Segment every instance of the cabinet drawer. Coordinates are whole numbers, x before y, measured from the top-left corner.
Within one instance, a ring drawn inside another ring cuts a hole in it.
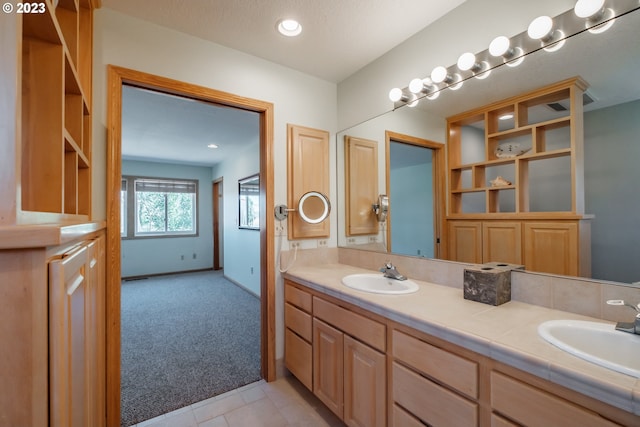
[[[613,426],[617,425],[588,410],[502,374],[494,371],[491,374],[491,405],[494,410],[521,424],[532,426],[547,426],[551,425],[566,426]]]
[[[309,313],[311,313],[312,309],[312,296],[308,293],[293,286],[286,281],[285,282],[285,301],[295,306],[296,306]]]
[[[336,327],[344,332],[381,351],[386,352],[385,325],[321,299],[317,297],[313,297],[313,304],[314,308],[313,312],[314,316]]]
[[[491,414],[491,427],[518,427],[518,424],[516,424],[496,414]]]
[[[478,405],[440,386],[394,362],[393,367],[392,388],[393,400],[408,411],[419,418],[425,423],[436,426],[460,426],[469,427],[478,425]]]
[[[285,326],[299,335],[307,341],[312,342],[312,319],[310,315],[299,309],[289,303],[285,303]]]
[[[437,380],[474,399],[478,398],[478,367],[476,363],[463,358],[431,345],[394,329],[392,337],[392,353],[394,358]]]
[[[392,427],[425,427],[423,423],[421,422],[411,414],[406,411],[402,408],[395,404],[394,403],[393,410]]]
[[[306,386],[309,390],[313,391],[312,380],[312,349],[311,345],[289,330],[285,328],[285,365],[293,375],[300,380],[302,384]]]

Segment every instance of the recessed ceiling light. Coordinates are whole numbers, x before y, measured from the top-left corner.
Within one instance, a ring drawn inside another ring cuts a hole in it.
[[[219,147],[218,145],[214,144],[208,144],[207,147],[213,149],[215,149]]]
[[[277,28],[280,33],[285,36],[289,37],[293,37],[297,36],[301,33],[302,29],[301,25],[298,21],[291,19],[283,19],[278,22]]]

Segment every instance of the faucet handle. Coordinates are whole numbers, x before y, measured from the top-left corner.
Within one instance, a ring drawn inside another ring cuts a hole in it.
[[[634,306],[634,305],[627,303],[623,300],[619,299],[615,300],[607,300],[606,302],[608,305],[625,306],[633,308],[639,315],[640,313],[640,303]]]

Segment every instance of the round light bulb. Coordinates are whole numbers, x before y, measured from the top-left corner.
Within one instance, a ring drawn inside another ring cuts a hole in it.
[[[553,21],[551,17],[547,16],[539,16],[531,22],[528,28],[527,32],[530,38],[535,39],[543,39],[551,33],[553,26]]]
[[[502,56],[509,50],[510,42],[508,38],[504,36],[498,36],[490,42],[489,50],[490,54],[495,57]]]
[[[402,90],[399,88],[394,88],[390,90],[389,95],[389,99],[393,102],[397,102],[401,100],[403,95]]]
[[[469,52],[466,52],[461,55],[458,60],[457,63],[458,68],[462,71],[467,71],[473,68],[476,62],[476,58],[474,54]]]
[[[437,66],[432,70],[431,74],[431,78],[434,83],[441,83],[446,80],[447,75],[447,71],[445,67],[441,66]]]
[[[588,18],[596,14],[602,10],[604,6],[605,0],[578,0],[574,8],[574,12],[578,17],[583,18]]]
[[[424,83],[422,79],[418,78],[416,78],[411,80],[408,87],[409,87],[410,92],[417,94],[421,93],[424,87]]]
[[[279,21],[277,26],[278,30],[281,34],[289,37],[293,37],[299,35],[302,30],[302,26],[298,21],[291,19],[284,19]]]

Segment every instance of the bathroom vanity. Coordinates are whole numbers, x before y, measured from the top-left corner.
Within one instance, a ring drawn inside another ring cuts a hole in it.
[[[538,336],[537,327],[541,322],[554,319],[601,320],[515,301],[496,307],[464,300],[461,289],[420,281],[418,292],[401,295],[382,295],[354,290],[340,283],[343,276],[372,272],[341,263],[292,268],[285,276],[285,366],[310,390],[349,426],[421,426],[425,425],[476,426],[547,425],[586,426],[640,425],[640,403],[633,399],[640,391],[640,383],[637,378],[612,371],[579,359],[554,347]]]

